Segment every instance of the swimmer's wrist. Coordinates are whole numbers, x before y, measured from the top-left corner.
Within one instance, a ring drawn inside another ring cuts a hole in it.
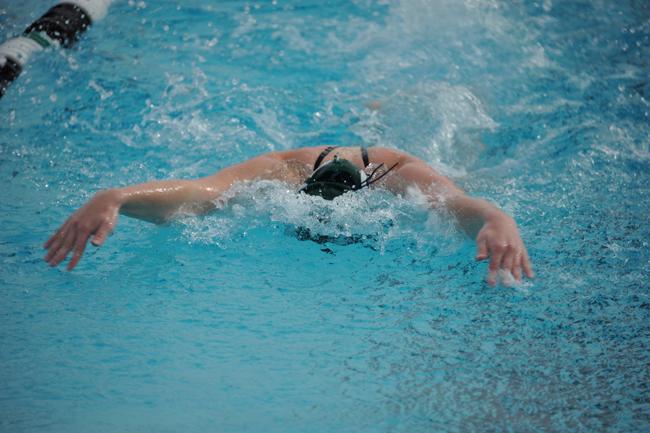
[[[463,195],[458,197],[461,199],[452,203],[452,209],[461,219],[474,220],[475,222],[484,223],[498,219],[505,215],[497,206],[487,200],[480,198],[471,197]]]
[[[483,216],[484,224],[511,224],[517,226],[513,218],[492,204],[492,208],[487,210]]]
[[[109,204],[109,205],[117,207],[119,210],[124,204],[126,195],[120,189],[115,188],[111,189],[102,190],[96,193],[94,199],[103,201]]]
[[[487,225],[510,223],[514,224],[514,220],[495,205],[484,199],[465,196],[460,196],[450,203],[451,210],[455,215],[459,222],[461,227],[469,237],[476,238],[480,230]]]
[[[487,222],[499,220],[503,218],[503,217],[507,217],[504,212],[499,209],[495,206],[494,205],[490,205],[490,207],[485,209],[482,216],[484,222]]]
[[[511,220],[513,219],[503,211],[497,206],[489,201],[484,199],[474,199],[479,205],[477,211],[477,216],[484,221],[482,222],[484,223],[500,221]]]

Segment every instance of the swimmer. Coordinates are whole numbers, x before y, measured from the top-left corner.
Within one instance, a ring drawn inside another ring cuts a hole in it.
[[[500,270],[508,272],[519,282],[523,275],[533,279],[533,272],[528,254],[514,220],[488,201],[468,196],[449,179],[439,174],[420,159],[395,149],[320,146],[268,153],[223,169],[212,175],[194,180],[165,180],[100,191],[82,207],[72,214],[67,220],[43,245],[48,251],[44,259],[52,266],[57,266],[72,252],[67,269],[72,270],[81,259],[89,239],[94,246],[101,246],[115,227],[120,214],[156,223],[166,222],[179,213],[203,214],[214,209],[217,202],[235,183],[258,180],[279,180],[294,184],[300,193],[315,195],[331,200],[342,194],[351,193],[370,186],[381,187],[398,194],[405,194],[408,188],[416,187],[425,195],[432,210],[443,208],[454,215],[461,229],[477,243],[476,260],[489,260],[487,283],[495,286]]]

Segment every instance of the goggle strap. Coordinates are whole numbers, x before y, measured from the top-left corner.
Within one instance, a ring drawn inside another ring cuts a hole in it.
[[[385,176],[396,167],[399,163],[400,162],[397,162],[389,168],[383,173],[376,178],[374,180],[373,177],[378,170],[383,167],[385,167],[383,163],[374,169],[362,186],[363,187],[367,187],[383,178]]]

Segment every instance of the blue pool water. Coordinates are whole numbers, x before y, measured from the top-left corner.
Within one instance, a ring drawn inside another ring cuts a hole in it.
[[[551,0],[508,2],[479,0],[176,2],[116,1],[106,18],[90,29],[74,49],[38,55],[0,102],[0,405],[0,431],[5,432],[629,432],[650,431],[650,265],[648,220],[650,188],[650,6],[647,1]],[[123,217],[105,247],[92,249],[73,273],[45,266],[41,245],[56,227],[98,189],[154,179],[203,176],[262,152],[326,143],[392,146],[418,155],[474,195],[493,200],[517,219],[538,277],[518,287],[488,287],[483,281],[487,265],[473,262],[474,245],[459,235],[446,215],[429,215],[416,201],[373,191],[345,199],[337,209],[297,197],[285,184],[263,183],[244,187],[222,211],[160,227]],[[28,0],[0,5],[0,41],[18,34],[47,8],[41,1]],[[331,236],[362,235],[362,242],[318,244],[295,237],[300,226]],[[332,215],[330,224],[322,224],[313,212],[319,206]]]

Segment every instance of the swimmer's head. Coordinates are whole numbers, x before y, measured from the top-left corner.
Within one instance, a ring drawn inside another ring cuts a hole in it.
[[[345,193],[352,191],[357,191],[377,181],[393,169],[397,164],[394,165],[383,173],[375,178],[374,175],[383,164],[378,167],[369,175],[349,161],[345,159],[341,159],[335,156],[333,160],[323,165],[313,172],[311,176],[306,180],[300,191],[310,195],[317,195],[322,197],[327,200],[331,200]]]
[[[363,187],[363,183],[366,179],[366,174],[349,161],[345,159],[339,159],[336,155],[333,160],[323,165],[313,172],[311,176],[306,180],[304,185],[300,191],[310,195],[317,195],[322,197],[327,200],[331,200],[349,191],[355,191]]]

